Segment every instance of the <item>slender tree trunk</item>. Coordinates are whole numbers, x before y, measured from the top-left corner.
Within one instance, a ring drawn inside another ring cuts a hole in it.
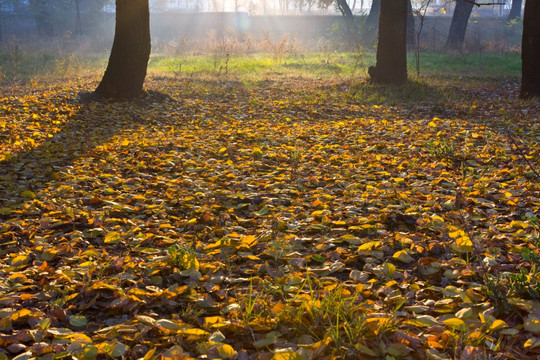
[[[82,29],[80,11],[80,0],[75,0],[76,12],[76,34],[80,36],[82,36]]]
[[[346,19],[351,19],[353,18],[353,14],[346,0],[337,0],[337,5],[339,10]]]
[[[353,13],[346,0],[337,0],[337,4],[338,8],[345,19],[345,26],[346,26],[344,35],[346,43],[350,45],[354,44],[356,41],[356,35],[354,17]]]
[[[511,9],[507,18],[507,21],[510,21],[522,16],[521,15],[522,1],[523,0],[513,0],[512,3]]]
[[[381,0],[373,0],[372,3],[369,14],[368,15],[365,22],[365,29],[366,31],[375,33],[377,31],[379,24],[379,19],[381,4]]]
[[[526,0],[525,5],[523,24],[522,53],[522,79],[520,97],[525,98],[531,98],[535,97],[540,98],[540,20],[540,0]]]
[[[411,50],[415,48],[416,37],[415,36],[416,33],[415,20],[414,14],[411,2],[411,0],[408,0],[407,17],[407,48]]]
[[[371,80],[377,83],[404,83],[407,79],[406,43],[407,13],[408,0],[382,0],[379,24],[378,41],[376,59],[376,67],[369,67],[369,73]]]
[[[96,93],[106,98],[136,98],[143,92],[143,86],[150,54],[151,46],[149,19],[149,5],[148,0],[116,0],[116,23],[114,40],[107,68],[101,82],[96,89]]]
[[[456,4],[450,27],[449,33],[445,47],[450,50],[461,50],[465,37],[468,21],[474,5],[472,1],[464,0],[456,0]]]
[[[1,0],[0,2],[0,44],[3,43],[3,34],[2,30],[3,16],[3,5]]]

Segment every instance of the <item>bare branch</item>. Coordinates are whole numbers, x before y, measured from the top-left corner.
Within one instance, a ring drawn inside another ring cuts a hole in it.
[[[482,6],[497,5],[502,6],[507,4],[503,2],[499,2],[483,3],[479,3],[474,0],[463,0],[466,2],[471,3],[476,6],[478,7]]]

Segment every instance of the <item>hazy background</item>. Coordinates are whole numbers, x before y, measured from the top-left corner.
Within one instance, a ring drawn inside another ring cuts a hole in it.
[[[323,51],[335,50],[346,51],[371,50],[376,43],[376,32],[364,25],[371,6],[371,1],[349,0],[349,5],[356,16],[353,24],[346,22],[337,10],[334,2],[327,0],[153,0],[151,4],[151,29],[154,53],[164,53],[170,55],[182,55],[192,53],[204,53],[221,46],[224,52],[255,52],[280,43],[287,45],[290,51]],[[114,32],[114,1],[96,0],[0,0],[1,51],[23,50],[104,53],[109,52]],[[502,5],[476,7],[469,23],[463,51],[469,53],[496,52],[519,52],[522,26],[519,19],[511,22],[506,20],[511,4],[508,0]],[[420,37],[420,51],[440,51],[444,46],[450,24],[454,3],[445,1],[428,1],[412,1],[417,14],[425,14],[424,25]],[[418,31],[420,20],[417,15],[416,25]]]

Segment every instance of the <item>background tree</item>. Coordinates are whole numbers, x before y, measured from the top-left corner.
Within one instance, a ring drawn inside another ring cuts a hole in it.
[[[407,46],[410,50],[415,48],[416,38],[416,30],[414,12],[412,5],[411,0],[408,0],[407,19]]]
[[[0,0],[0,45],[3,41],[2,25],[3,23],[3,2],[4,1]]]
[[[352,20],[354,16],[353,17],[353,13],[346,0],[336,0],[337,6],[338,9],[343,16],[348,20]]]
[[[373,0],[372,3],[370,10],[364,24],[364,31],[368,32],[369,33],[375,34],[378,29],[379,25],[379,20],[381,4],[381,0]]]
[[[513,0],[512,2],[511,9],[507,18],[508,21],[510,21],[515,19],[521,17],[522,4],[522,0]]]
[[[82,35],[81,15],[80,8],[80,0],[75,0],[76,16],[76,26],[75,33],[80,36]]]
[[[523,24],[522,51],[522,79],[520,96],[523,98],[530,98],[535,97],[540,98],[540,20],[540,0],[526,0],[525,5]]]
[[[116,23],[114,39],[108,65],[102,80],[96,89],[96,93],[106,98],[135,98],[141,95],[146,74],[151,48],[149,13],[149,5],[148,0],[116,0]]]
[[[33,16],[37,26],[38,32],[40,36],[52,37],[55,35],[54,22],[54,17],[53,19],[55,4],[50,0],[30,0],[29,3],[31,12]]]
[[[79,22],[75,24],[76,34],[78,31],[82,35],[94,34],[104,30],[103,28],[106,21],[103,13],[103,9],[108,0],[75,0],[75,13],[80,17]]]
[[[445,48],[451,50],[461,50],[465,37],[468,22],[474,5],[474,1],[470,0],[456,0],[456,3],[446,43]]]
[[[369,67],[369,74],[373,82],[380,83],[404,83],[407,79],[406,42],[407,16],[408,0],[381,0],[381,8],[379,22],[378,40],[376,58],[376,67]]]

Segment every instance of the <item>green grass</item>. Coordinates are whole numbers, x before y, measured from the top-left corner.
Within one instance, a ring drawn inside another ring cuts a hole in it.
[[[210,56],[190,56],[174,58],[159,54],[152,56],[149,65],[150,70],[186,76],[196,74],[216,74],[236,76],[249,78],[266,77],[273,75],[281,75],[300,76],[308,78],[326,78],[337,75],[344,76],[351,75],[361,70],[364,71],[374,58],[372,54],[361,56],[347,53],[291,54],[254,54],[239,56],[229,56],[225,54]]]
[[[422,53],[420,62],[421,64],[421,73],[430,76],[435,76],[459,78],[495,79],[505,77],[519,77],[521,73],[521,61],[520,54],[516,53],[504,54],[475,54],[465,55],[457,53],[444,54]],[[411,73],[415,72],[414,63],[414,59],[409,55],[409,69]]]
[[[178,76],[217,75],[235,77],[241,80],[260,80],[275,76],[300,77],[310,79],[331,79],[342,80],[366,76],[368,67],[375,64],[375,54],[371,52],[345,53],[341,52],[299,53],[292,54],[285,52],[274,51],[266,54],[227,55],[222,53],[211,55],[196,55],[173,57],[162,54],[152,54],[149,64],[149,72]],[[58,52],[44,53],[25,52],[11,49],[0,51],[0,80],[29,80],[39,78],[60,78],[74,74],[89,73],[97,74],[103,71],[108,57],[104,54],[99,55],[78,55]],[[477,54],[473,55],[422,53],[420,67],[421,77],[436,77],[447,80],[475,79],[481,81],[487,81],[505,78],[519,78],[521,69],[520,55],[516,53],[506,54]],[[416,80],[416,70],[413,52],[408,59],[410,78]]]
[[[224,54],[209,56],[188,56],[175,58],[160,54],[153,55],[148,68],[154,71],[186,76],[196,74],[216,74],[247,77],[265,77],[276,74],[314,78],[345,77],[350,76],[365,75],[367,68],[375,63],[375,55],[371,53],[344,53],[329,52],[325,53],[285,54],[253,54],[238,56],[231,56]],[[467,78],[475,78],[481,80],[497,79],[505,77],[518,77],[521,70],[521,63],[519,54],[495,54],[471,55],[422,53],[420,63],[421,76],[462,79]],[[410,75],[414,77],[416,72],[414,57],[411,52],[408,59]]]

